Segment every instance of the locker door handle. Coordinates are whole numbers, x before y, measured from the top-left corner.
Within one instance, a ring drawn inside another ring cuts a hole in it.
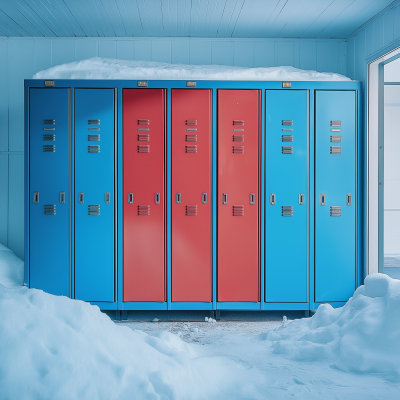
[[[83,192],[79,192],[79,194],[78,198],[79,204],[84,204],[84,194]]]
[[[59,195],[60,199],[60,203],[63,204],[65,203],[65,192],[60,192],[60,197]]]
[[[351,205],[352,203],[352,196],[351,194],[347,194],[346,199],[346,203],[347,205]]]
[[[106,192],[105,195],[105,204],[110,204],[110,192]]]
[[[272,193],[270,195],[270,203],[271,205],[275,205],[275,200],[276,202],[275,198],[275,194],[273,193]]]
[[[207,204],[207,193],[202,193],[202,204]]]
[[[39,192],[34,192],[33,195],[33,203],[37,204],[38,202],[39,204]]]
[[[160,204],[160,193],[158,192],[156,193],[155,194],[155,204]]]
[[[324,206],[325,204],[325,196],[322,192],[322,194],[320,194],[320,205]]]
[[[181,204],[181,193],[176,193],[176,204]]]
[[[227,193],[223,193],[222,196],[222,204],[227,204],[228,202],[228,195]]]
[[[252,193],[250,195],[250,204],[253,205],[255,204],[255,195],[256,194]]]
[[[300,193],[299,196],[299,203],[300,205],[304,205],[304,193]]]
[[[128,193],[128,204],[133,204],[134,200],[134,196],[133,193]]]

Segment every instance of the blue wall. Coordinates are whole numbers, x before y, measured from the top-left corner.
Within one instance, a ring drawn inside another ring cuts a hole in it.
[[[335,72],[346,75],[346,41],[338,39],[321,40],[313,39],[215,39],[181,38],[120,38],[116,39],[100,38],[95,39],[89,38],[0,38],[0,242],[11,248],[22,259],[24,254],[23,228],[24,213],[23,202],[24,125],[23,80],[31,78],[35,72],[60,64],[75,61],[95,56],[131,60],[159,61],[168,63],[205,64],[216,64],[255,67],[268,67],[286,65],[304,69],[310,69],[322,72]]]

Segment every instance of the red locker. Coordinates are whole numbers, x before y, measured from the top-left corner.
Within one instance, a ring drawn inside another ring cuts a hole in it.
[[[211,233],[212,229],[211,184],[211,90],[187,89],[173,89],[171,97],[172,147],[172,239],[172,302],[212,302],[212,266]]]
[[[165,274],[165,166],[165,89],[123,89],[123,249],[123,301],[152,301],[162,302],[166,301]]]
[[[218,301],[227,302],[255,302],[260,301],[260,271],[259,240],[260,223],[259,219],[260,211],[259,195],[260,191],[260,115],[260,90],[218,90],[218,213]]]

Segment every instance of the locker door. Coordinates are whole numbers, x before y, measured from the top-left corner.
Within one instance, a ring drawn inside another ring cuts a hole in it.
[[[307,302],[307,282],[308,278],[307,269],[308,238],[307,225],[308,191],[308,101],[307,90],[266,90],[266,238],[265,301],[270,302]]]
[[[356,100],[354,91],[316,91],[316,121],[315,144],[315,302],[336,301],[347,301],[354,291],[356,282],[356,214],[356,123],[355,119],[356,111]]]
[[[171,106],[172,112],[172,255],[172,301],[211,302],[211,297],[211,171],[211,147],[210,143],[211,125],[211,90],[203,90],[173,89]]]
[[[260,90],[218,90],[218,231],[218,301],[227,301],[256,302],[260,300],[259,295],[259,193],[260,172],[259,168],[260,114]]]
[[[30,89],[29,115],[30,189],[29,198],[30,230],[29,234],[30,242],[30,287],[37,288],[56,295],[70,296],[70,236],[69,221],[70,217],[69,184],[69,146],[70,142],[69,111],[69,89],[36,89]]]
[[[123,230],[124,234],[123,243],[123,301],[144,301],[165,302],[165,297],[165,168],[165,89],[123,89]]]
[[[114,301],[114,89],[75,89],[75,96],[75,298],[87,301]]]

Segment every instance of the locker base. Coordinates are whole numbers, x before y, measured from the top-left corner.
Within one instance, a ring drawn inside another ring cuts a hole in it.
[[[167,303],[165,302],[123,302],[122,305],[121,309],[124,310],[167,310]]]
[[[219,310],[260,310],[261,308],[261,303],[257,302],[258,303],[252,302],[217,302],[216,309]]]
[[[121,312],[121,310],[117,310],[116,313],[115,319],[119,321],[123,320],[127,320],[127,311],[122,310]]]
[[[171,302],[170,306],[169,307],[170,310],[212,310],[214,305],[210,302]]]
[[[264,302],[262,305],[262,310],[291,310],[302,310],[306,311],[310,310],[310,304],[308,303],[268,303]]]
[[[98,306],[100,309],[101,310],[117,310],[118,308],[118,304],[115,302],[89,302],[90,304]]]

